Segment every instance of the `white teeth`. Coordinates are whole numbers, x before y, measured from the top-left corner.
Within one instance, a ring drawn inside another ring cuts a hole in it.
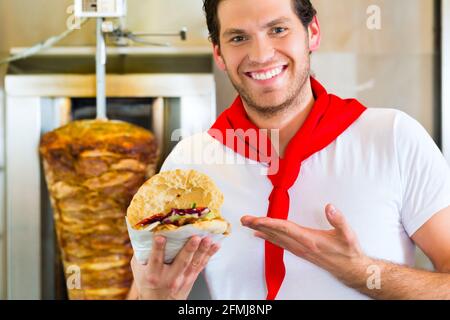
[[[251,77],[256,80],[267,80],[272,78],[278,75],[283,71],[283,67],[279,67],[274,69],[273,69],[264,73],[251,73]]]

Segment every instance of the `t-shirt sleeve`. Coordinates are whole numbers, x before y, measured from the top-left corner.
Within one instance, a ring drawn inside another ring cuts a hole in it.
[[[401,217],[403,226],[410,237],[435,214],[450,205],[450,168],[445,158],[433,140],[425,129],[414,119],[403,112],[399,112],[395,119],[394,129],[396,150],[401,180],[402,192],[402,200]]]

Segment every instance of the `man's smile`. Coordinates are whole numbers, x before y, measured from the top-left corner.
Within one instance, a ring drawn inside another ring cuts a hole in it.
[[[253,71],[245,72],[245,75],[250,78],[261,83],[268,84],[266,83],[270,80],[274,80],[280,77],[284,72],[287,69],[288,65],[281,65],[273,67]]]

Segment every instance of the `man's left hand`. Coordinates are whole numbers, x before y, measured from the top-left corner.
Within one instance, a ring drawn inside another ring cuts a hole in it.
[[[352,280],[347,278],[353,273],[365,273],[367,268],[370,264],[370,260],[362,251],[355,233],[350,227],[342,214],[329,203],[325,208],[325,212],[327,219],[333,228],[330,230],[318,230],[302,227],[290,221],[260,217],[245,216],[241,218],[241,223],[245,226],[255,230],[255,236],[261,238],[287,250],[299,257],[305,259],[326,270],[345,282]]]

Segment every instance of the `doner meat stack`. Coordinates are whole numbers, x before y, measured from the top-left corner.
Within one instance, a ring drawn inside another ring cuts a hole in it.
[[[42,157],[46,180],[51,199],[58,241],[68,284],[69,299],[124,299],[128,293],[132,280],[130,265],[132,251],[125,221],[126,210],[133,196],[146,179],[154,175],[158,159],[158,150],[153,134],[142,128],[120,121],[81,120],[72,122],[43,136],[40,146],[40,153]]]

